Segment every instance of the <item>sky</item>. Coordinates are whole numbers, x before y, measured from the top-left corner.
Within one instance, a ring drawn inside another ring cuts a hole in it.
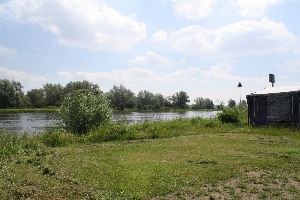
[[[65,85],[70,82],[87,80],[100,85],[100,89],[105,92],[121,84],[135,93],[144,90],[168,96],[181,91],[186,92],[192,104],[197,97],[210,98],[216,106],[221,101],[226,103],[230,98],[236,101],[245,100],[247,95],[272,85],[269,81],[269,74],[275,74],[275,87],[300,85],[300,0],[105,0],[0,0],[0,79],[18,80],[24,86],[23,90],[26,94],[28,90],[42,88],[44,84],[49,83]],[[237,87],[240,81],[242,88]]]

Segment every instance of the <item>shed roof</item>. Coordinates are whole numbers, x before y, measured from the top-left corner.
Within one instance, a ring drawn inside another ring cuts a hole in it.
[[[252,93],[248,96],[257,95],[261,95],[276,94],[287,93],[291,93],[300,92],[300,86],[286,86],[284,87],[267,87],[257,92],[253,93]]]

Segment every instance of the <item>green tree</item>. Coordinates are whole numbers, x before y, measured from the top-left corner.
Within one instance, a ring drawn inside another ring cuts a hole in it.
[[[153,107],[155,109],[160,109],[161,107],[161,105],[157,102],[156,102]]]
[[[232,100],[234,99],[229,99],[228,102],[228,107],[232,108],[236,106],[236,101]]]
[[[23,87],[20,82],[13,81],[15,80],[10,81],[7,79],[0,79],[0,108],[4,108],[11,107],[9,108],[15,107],[19,107],[20,99],[21,98],[25,95],[24,94],[22,90]]]
[[[213,109],[214,107],[213,101],[208,98],[197,97],[194,101],[196,105],[194,107],[198,109]]]
[[[214,104],[212,100],[208,98],[205,98],[204,101],[204,108],[207,109],[214,109]]]
[[[125,109],[125,105],[124,102],[121,102],[118,107],[118,110],[124,110]]]
[[[24,95],[19,99],[19,103],[18,107],[22,108],[31,107],[32,105],[29,97],[28,96],[24,96]]]
[[[73,97],[66,97],[61,106],[59,112],[61,116],[66,131],[81,135],[88,132],[94,127],[96,128],[105,123],[110,122],[111,114],[111,110],[109,107],[109,101],[101,93],[96,95],[92,93],[85,94],[85,92],[78,90]]]
[[[139,91],[138,95],[137,96],[137,102],[143,106],[148,105],[154,105],[155,99],[155,98],[154,94],[148,91],[144,90],[143,91]]]
[[[166,99],[165,106],[168,107],[174,107],[174,105],[172,103],[172,97],[171,96],[167,96]]]
[[[126,106],[126,102],[130,101],[131,100],[135,97],[135,94],[130,90],[125,87],[121,84],[118,88],[115,84],[113,87],[110,91],[105,94],[105,95],[110,101],[111,108],[112,107],[117,109],[122,101]]]
[[[30,99],[31,105],[35,107],[36,108],[41,108],[46,106],[45,102],[46,98],[45,100],[44,90],[41,88],[39,89],[33,89],[29,91],[27,91],[27,95],[26,96]]]
[[[242,100],[241,103],[237,104],[240,105],[247,107],[247,101],[246,100]]]
[[[125,107],[128,108],[135,108],[137,105],[136,98],[137,97],[133,96],[125,102]]]
[[[201,97],[198,97],[194,100],[195,104],[194,106],[193,104],[193,108],[198,109],[203,109],[204,105],[203,107],[203,100],[205,100]]]
[[[52,84],[46,83],[48,84],[45,84],[43,88],[44,88],[44,92],[45,96],[46,106],[60,106],[64,98],[64,87],[59,84]]]
[[[78,90],[80,90],[86,93],[92,92],[94,94],[99,94],[103,91],[100,90],[100,86],[97,84],[90,83],[89,81],[85,80],[83,81],[78,81],[74,82],[70,81],[71,82],[67,83],[64,89],[64,93],[67,95],[71,95],[72,96]]]
[[[186,92],[182,91],[178,92],[176,92],[176,93],[172,95],[171,99],[170,99],[173,105],[177,107],[184,108],[186,108],[188,103],[190,102],[189,97]]]
[[[154,95],[154,100],[155,104],[153,105],[156,105],[158,103],[160,107],[162,107],[166,105],[167,100],[162,94],[156,93],[155,97]]]

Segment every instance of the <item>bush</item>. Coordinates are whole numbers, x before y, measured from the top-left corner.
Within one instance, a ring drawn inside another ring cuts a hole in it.
[[[79,137],[77,137],[72,134],[65,133],[64,130],[61,130],[53,128],[46,131],[42,134],[40,136],[41,142],[45,145],[51,147],[59,147],[66,146],[70,144],[75,143],[76,143],[78,139],[79,142]]]
[[[77,91],[75,95],[71,98],[67,97],[62,104],[59,110],[65,130],[72,133],[81,135],[89,131],[94,127],[96,128],[100,126],[101,124],[105,123],[110,122],[111,113],[111,109],[109,107],[109,103],[107,99],[101,94],[95,95],[91,93],[85,94],[81,91]]]
[[[217,114],[217,118],[223,123],[236,123],[240,122],[239,115],[239,110],[235,107],[231,108],[230,107],[226,108],[221,108],[222,110],[223,111]]]

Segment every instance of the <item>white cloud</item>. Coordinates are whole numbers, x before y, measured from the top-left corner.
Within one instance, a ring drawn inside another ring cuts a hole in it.
[[[34,74],[22,72],[22,71],[11,70],[3,67],[0,67],[0,73],[3,78],[12,79],[14,79],[18,81],[29,81],[33,82],[46,81],[46,78],[42,76]]]
[[[259,17],[263,15],[267,6],[277,4],[285,0],[231,0],[231,3],[235,6],[240,10],[239,13],[244,17],[258,18]]]
[[[6,59],[11,60],[15,58],[17,54],[17,50],[10,48],[0,45],[0,57],[2,57]]]
[[[220,79],[224,80],[237,81],[242,81],[242,78],[238,76],[233,76],[227,73],[229,72],[225,71],[219,70],[214,70],[206,71],[206,70],[202,72],[202,75],[206,76],[208,78]]]
[[[283,71],[289,73],[291,73],[300,72],[300,60],[295,60],[297,61],[287,61],[283,64],[281,64],[275,65],[278,67],[282,68]]]
[[[167,41],[168,36],[167,32],[163,31],[164,30],[160,30],[158,31],[153,34],[152,33],[152,38],[153,42],[161,44],[159,43],[163,43]]]
[[[300,54],[300,45],[299,43],[297,47],[296,47],[294,52],[292,53],[296,54]]]
[[[283,23],[277,23],[266,18],[264,18],[259,21],[246,20],[233,24],[229,25],[217,30],[208,30],[200,26],[195,25],[183,28],[180,31],[176,31],[171,34],[169,42],[170,46],[175,50],[182,52],[189,55],[198,55],[204,57],[218,57],[239,56],[262,55],[269,53],[283,53],[296,47],[297,43],[299,43],[298,39],[292,33],[288,31]]]
[[[197,67],[188,66],[187,69],[191,74],[196,73],[199,71],[201,70],[199,69],[201,68]]]
[[[100,72],[92,73],[81,71],[83,72],[78,72],[72,73],[65,71],[61,71],[57,73],[58,77],[62,80],[70,80],[70,81],[83,79],[81,80],[96,81],[107,81],[128,82],[126,83],[134,82],[132,83],[141,82],[161,82],[180,81],[193,80],[192,76],[194,71],[198,68],[188,68],[188,70],[180,70],[169,74],[161,75],[156,72],[152,70],[135,67],[134,68],[130,68],[126,70],[115,70],[111,73],[105,72]]]
[[[206,84],[206,85],[210,83],[209,81],[203,80],[198,82],[201,83]]]
[[[267,78],[245,78],[247,79],[242,78],[239,76],[234,76],[229,74],[228,71],[229,71],[234,67],[230,64],[234,62],[233,60],[227,60],[216,64],[218,65],[211,66],[211,70],[207,71],[207,70],[202,71],[202,76],[206,76],[209,79],[215,79],[231,81],[248,82],[263,82],[268,81]]]
[[[162,76],[163,80],[168,81],[176,81],[181,79],[184,80],[193,80],[193,78],[191,78],[191,73],[185,70],[181,70],[177,71],[173,73]]]
[[[157,53],[153,52],[147,52],[146,55],[147,56],[139,55],[134,59],[129,60],[130,63],[143,64],[153,65],[158,66],[167,66],[172,64],[170,60],[169,59],[159,55]]]
[[[185,64],[186,62],[186,58],[180,58],[178,62],[176,63],[179,64]]]
[[[134,14],[130,14],[128,17],[134,20],[138,19],[137,18],[137,14],[135,12]]]
[[[104,79],[105,80],[109,80],[113,78],[112,75],[106,72],[91,73],[82,71],[79,71],[72,74],[72,73],[65,71],[59,71],[57,74],[59,78],[59,79],[64,80],[76,80],[81,78],[83,79],[92,81]]]
[[[59,44],[68,46],[83,47],[92,50],[110,50],[127,51],[132,50],[133,45],[146,37],[146,25],[130,18],[122,15],[112,8],[108,7],[107,5],[94,0],[53,0],[49,1],[45,0],[14,0],[0,5],[0,15],[4,16],[7,19],[19,23],[36,23],[45,30],[57,35]]]
[[[230,75],[227,71],[218,70],[214,70],[206,71],[206,70],[202,72],[202,75],[205,76],[210,79],[215,79],[231,81],[248,82],[255,82],[253,83],[260,82],[268,82],[268,78],[265,77],[261,78],[245,78],[247,79],[242,78],[239,76],[234,76]]]
[[[212,11],[211,6],[212,4],[216,2],[216,0],[188,0],[190,1],[184,0],[172,0],[173,4],[174,2],[175,10],[176,14],[182,17],[193,20],[197,20],[202,18],[206,16]]]
[[[225,60],[227,61],[223,61],[217,64],[218,65],[211,66],[211,70],[222,70],[220,69],[227,71],[229,71],[234,67],[230,64],[234,62],[234,60]]]

